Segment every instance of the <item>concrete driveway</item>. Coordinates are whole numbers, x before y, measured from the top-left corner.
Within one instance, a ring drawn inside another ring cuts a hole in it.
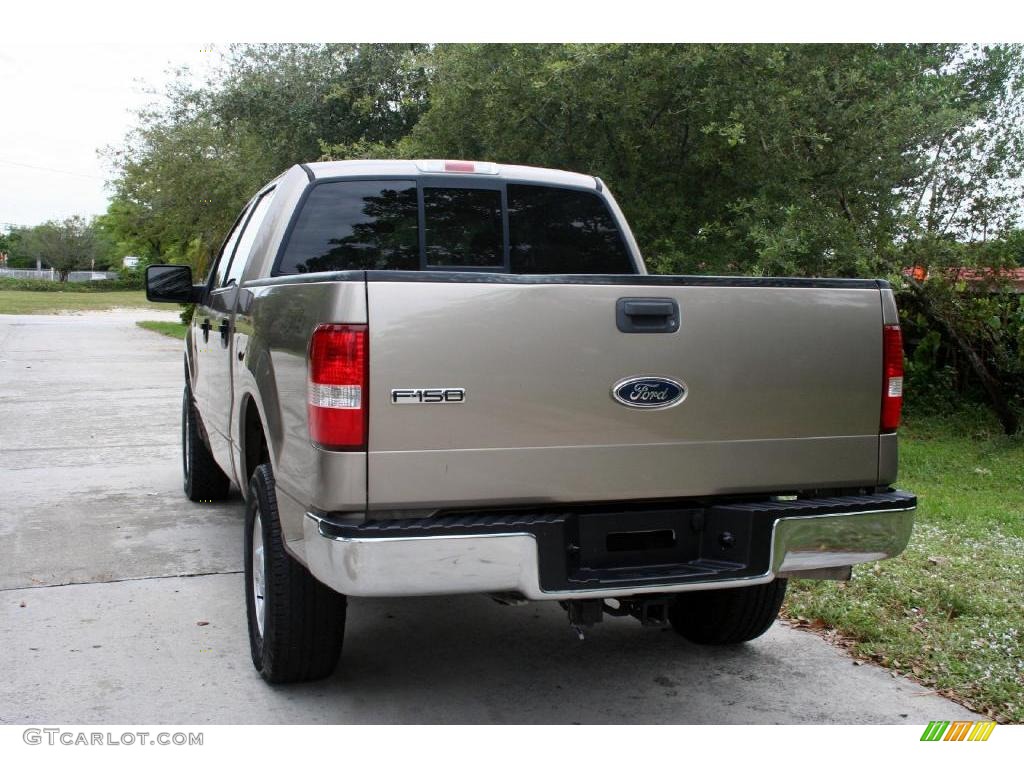
[[[818,638],[778,625],[760,640],[732,650],[690,646],[668,630],[643,628],[631,619],[607,619],[580,642],[570,630],[563,611],[554,603],[504,608],[484,597],[351,601],[343,662],[332,678],[313,684],[270,688],[251,667],[245,631],[241,555],[243,507],[239,498],[221,505],[191,504],[181,493],[179,439],[182,362],[181,343],[138,328],[134,321],[146,317],[174,318],[166,313],[112,312],[71,316],[0,316],[0,649],[0,723],[48,722],[123,723],[906,723],[973,718],[972,713],[882,669],[858,665]]]

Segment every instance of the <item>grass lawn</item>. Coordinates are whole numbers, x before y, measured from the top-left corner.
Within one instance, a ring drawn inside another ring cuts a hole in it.
[[[184,339],[187,331],[187,326],[177,321],[150,321],[137,321],[136,325],[142,328],[156,332],[173,338]]]
[[[983,714],[1007,722],[1024,723],[1024,439],[1007,439],[986,412],[969,412],[946,419],[909,417],[901,430],[900,487],[918,494],[919,504],[914,533],[907,551],[897,559],[855,567],[851,582],[791,581],[784,612],[794,624],[818,631],[849,649],[851,653],[912,677]]]
[[[136,308],[159,308],[146,300],[144,290],[129,291],[79,292],[6,290],[0,290],[0,314],[53,314],[63,312],[88,311],[104,310],[121,307]]]

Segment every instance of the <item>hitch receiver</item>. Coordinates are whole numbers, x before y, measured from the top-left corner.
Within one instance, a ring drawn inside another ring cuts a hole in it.
[[[647,598],[631,602],[630,607],[630,612],[633,617],[639,620],[643,626],[664,626],[668,621],[668,614],[669,600],[664,598]]]
[[[603,620],[602,600],[594,599],[575,600],[565,601],[563,606],[567,611],[570,624],[577,627],[589,627]]]
[[[585,638],[585,630],[603,619],[603,601],[595,599],[579,600],[561,601],[560,604],[567,612],[570,626],[575,632],[581,641]]]

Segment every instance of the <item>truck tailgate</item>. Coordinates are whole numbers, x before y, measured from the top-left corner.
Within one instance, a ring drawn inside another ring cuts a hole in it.
[[[462,280],[424,274],[415,279],[368,277],[369,383],[368,500],[370,509],[419,508],[427,498],[433,508],[638,499],[874,485],[878,476],[882,341],[882,311],[878,287],[744,285],[733,281],[677,281],[642,278],[602,281],[489,279],[481,275]],[[616,324],[616,302],[623,297],[671,299],[679,305],[680,323],[675,333],[623,333]],[[611,395],[615,384],[640,376],[668,378],[685,385],[686,397],[675,407],[654,410],[626,407]],[[392,389],[462,388],[464,402],[393,404]]]

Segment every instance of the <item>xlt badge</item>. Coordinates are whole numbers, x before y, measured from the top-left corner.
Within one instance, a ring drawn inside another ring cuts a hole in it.
[[[408,389],[391,389],[391,403],[396,404],[408,404],[461,403],[465,401],[466,393],[464,388],[412,388]]]

